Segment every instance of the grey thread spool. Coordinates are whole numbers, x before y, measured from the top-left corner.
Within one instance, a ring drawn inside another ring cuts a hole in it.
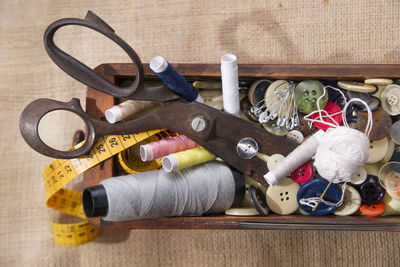
[[[162,170],[158,170],[131,175],[110,178],[102,181],[99,185],[86,188],[83,194],[83,204],[86,217],[101,217],[107,221],[122,221],[135,219],[167,217],[172,216],[199,216],[203,214],[213,214],[222,212],[234,206],[239,206],[244,197],[245,183],[243,175],[238,171],[219,161],[214,161],[168,173]]]

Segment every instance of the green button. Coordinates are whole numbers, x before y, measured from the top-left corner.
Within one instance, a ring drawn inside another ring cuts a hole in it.
[[[295,95],[296,105],[299,111],[303,113],[308,114],[313,111],[318,110],[317,103],[318,98],[323,94],[323,84],[318,81],[314,80],[305,80],[297,85],[295,89]],[[328,93],[326,92],[324,96],[319,103],[321,110],[325,107],[328,101]]]

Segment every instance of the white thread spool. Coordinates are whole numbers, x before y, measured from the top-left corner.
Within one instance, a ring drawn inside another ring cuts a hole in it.
[[[165,217],[170,216],[199,216],[205,213],[209,214],[220,213],[233,206],[239,205],[242,201],[244,196],[245,186],[243,175],[222,162],[214,161],[200,165],[169,173],[162,170],[158,170],[131,175],[110,178],[102,181],[98,186],[86,188],[83,194],[83,203],[86,217],[101,217],[107,221],[122,221],[136,219]]]
[[[105,111],[105,116],[108,122],[111,123],[115,123],[128,118],[148,108],[150,108],[156,105],[154,102],[148,101],[142,101],[128,100],[118,105],[116,105],[109,109]]]
[[[239,77],[238,76],[238,72],[237,59],[235,55],[231,54],[226,54],[221,57],[221,75],[222,83],[223,103],[224,111],[233,115],[240,118],[239,88],[238,81]]]

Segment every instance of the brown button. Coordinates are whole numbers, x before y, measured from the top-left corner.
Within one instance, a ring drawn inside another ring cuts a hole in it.
[[[257,117],[251,112],[251,108],[252,106],[248,98],[249,97],[244,97],[240,102],[241,117],[242,119],[247,120],[253,123],[260,125]]]
[[[303,135],[305,137],[312,133],[313,126],[311,122],[307,121],[304,119],[304,115],[298,113],[299,119],[300,124],[293,129],[296,130],[300,131]]]
[[[374,112],[372,112],[373,121],[373,125],[369,138],[371,140],[377,140],[381,139],[385,137],[389,134],[392,124],[391,118],[389,114],[385,112],[382,108],[380,108]],[[356,122],[351,124],[350,126],[362,132],[365,132],[365,130],[368,120],[368,113],[366,112],[362,112],[358,113],[357,121]]]

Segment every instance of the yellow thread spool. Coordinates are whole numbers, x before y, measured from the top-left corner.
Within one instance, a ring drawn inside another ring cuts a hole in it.
[[[162,161],[163,169],[167,172],[169,172],[189,167],[210,161],[215,159],[215,155],[210,152],[201,146],[196,148],[192,149],[171,154],[167,156],[163,157]]]

